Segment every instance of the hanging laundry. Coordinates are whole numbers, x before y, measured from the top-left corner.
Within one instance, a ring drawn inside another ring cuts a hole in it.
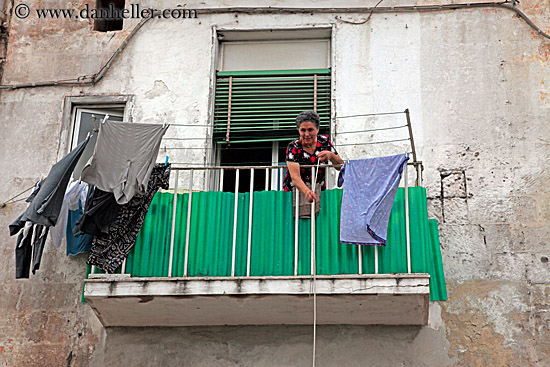
[[[54,245],[58,250],[63,239],[66,235],[67,227],[67,219],[69,211],[73,210],[78,210],[80,202],[85,203],[88,189],[88,184],[84,182],[76,181],[70,183],[66,191],[57,224],[50,229],[50,235]]]
[[[42,181],[38,190],[24,213],[19,216],[9,227],[11,237],[19,232],[24,226],[27,221],[37,224],[41,224],[45,226],[55,226],[57,222],[60,212],[67,186],[74,169],[85,148],[89,141],[89,136],[67,155],[54,165],[51,169],[47,177]]]
[[[134,196],[130,202],[122,206],[118,214],[111,225],[107,235],[96,236],[92,243],[91,253],[87,263],[95,266],[109,273],[114,273],[124,260],[134,245],[152,200],[155,194],[160,188],[167,189],[169,186],[170,164],[166,165],[164,163],[155,165],[151,174],[145,194],[141,196]]]
[[[73,230],[75,236],[84,233],[96,236],[108,235],[109,231],[109,228],[118,214],[122,205],[118,204],[113,193],[103,191],[94,186],[89,186],[88,193],[85,204],[83,214],[77,222]]]
[[[389,218],[404,166],[409,158],[406,154],[369,159],[348,161],[341,170],[338,181],[340,187],[345,181],[341,209],[340,234],[340,242],[356,244],[386,245],[387,231]]]
[[[94,237],[89,234],[82,234],[75,236],[73,230],[77,222],[82,216],[83,212],[82,207],[82,203],[80,202],[78,207],[74,210],[69,210],[65,229],[66,235],[66,254],[69,255],[78,255],[78,254],[90,251],[92,242]]]
[[[74,169],[84,150],[89,141],[89,137],[85,140],[52,167],[47,177],[38,184],[33,192],[27,200],[29,204],[26,210],[9,226],[10,236],[19,233],[15,250],[16,266],[16,278],[28,278],[31,268],[34,275],[39,268],[46,240],[50,226],[55,226],[59,218],[67,186]]]
[[[103,191],[114,193],[115,198],[118,204],[126,204],[136,195],[141,195],[145,194],[150,176],[161,144],[161,140],[169,125],[128,123],[112,121],[107,121],[101,125],[93,156],[83,169],[81,176],[82,180],[96,186]]]

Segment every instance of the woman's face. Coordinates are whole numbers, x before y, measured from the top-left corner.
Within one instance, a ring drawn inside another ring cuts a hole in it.
[[[318,127],[317,129],[314,123],[309,121],[305,121],[300,124],[299,131],[300,136],[302,144],[305,145],[311,145],[316,142],[315,141],[319,131]]]

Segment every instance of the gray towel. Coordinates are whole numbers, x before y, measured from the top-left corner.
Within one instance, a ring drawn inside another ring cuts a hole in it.
[[[157,124],[126,123],[113,121],[107,121],[101,125],[93,156],[82,170],[81,179],[89,184],[94,185],[103,191],[114,193],[115,198],[118,204],[126,204],[136,195],[142,195],[146,193],[148,183],[160,146],[162,138],[168,127]]]

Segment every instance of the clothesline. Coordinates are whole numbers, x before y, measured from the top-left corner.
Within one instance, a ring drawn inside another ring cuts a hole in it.
[[[334,143],[335,147],[346,146],[365,145],[369,145],[389,143],[403,141],[407,141],[411,138],[402,138],[404,139],[399,139],[383,141],[373,142],[361,143],[339,144],[335,144]],[[166,147],[166,146],[162,149],[169,150],[167,149],[176,150],[183,150],[187,149],[194,150],[213,150],[217,148],[209,147]],[[239,148],[229,148],[232,149],[260,149],[258,148],[265,149],[273,149],[270,147],[243,147]]]
[[[342,116],[336,116],[330,119],[332,120],[343,119],[347,118],[360,117],[379,116],[390,115],[403,114],[406,112],[404,111],[394,111],[396,112],[391,112],[371,113],[361,114]],[[170,123],[170,126],[185,127],[213,127],[213,124],[186,124],[174,123]],[[125,122],[127,121],[123,121],[121,122]]]
[[[0,207],[4,207],[8,204],[18,202],[24,200],[26,200],[26,198],[16,199],[18,200],[12,200],[23,194],[31,190],[35,185],[33,185],[21,192],[11,198],[0,204]]]
[[[340,135],[354,133],[358,133],[378,131],[389,130],[397,129],[406,127],[409,125],[401,125],[399,126],[382,128],[378,128],[358,130],[353,131],[335,132],[335,135]],[[188,141],[186,140],[215,140],[220,138],[210,137],[197,137],[187,138],[171,137],[167,137],[162,140]],[[239,136],[239,139],[252,139],[257,138],[257,136]],[[239,143],[234,143],[237,144]]]

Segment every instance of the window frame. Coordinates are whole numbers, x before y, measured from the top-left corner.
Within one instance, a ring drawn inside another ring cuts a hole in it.
[[[209,95],[209,120],[211,125],[208,136],[211,140],[212,153],[207,156],[207,161],[213,162],[217,166],[221,165],[221,150],[214,140],[216,91],[218,71],[222,71],[224,56],[223,52],[225,43],[244,43],[277,42],[303,42],[324,40],[328,43],[327,66],[330,71],[328,75],[330,79],[330,94],[328,132],[331,137],[333,132],[334,118],[336,114],[335,97],[335,38],[336,24],[319,24],[312,27],[275,27],[258,29],[228,28],[212,27],[212,65],[210,86],[212,91]],[[218,171],[210,172],[209,189],[219,190],[219,176]],[[272,165],[284,166],[287,162],[278,162],[277,153],[281,142],[277,142],[272,145]],[[279,186],[277,177],[270,177],[271,190]],[[284,34],[283,38],[278,36]]]
[[[114,105],[110,107],[109,105],[110,109],[85,106],[78,106],[74,107],[73,116],[73,126],[71,139],[70,144],[70,150],[74,149],[78,144],[78,136],[80,132],[80,127],[81,123],[82,113],[96,114],[115,116],[119,117],[124,119],[124,106],[118,105]],[[113,110],[113,108],[123,109],[123,112]],[[98,118],[98,124],[100,121]]]
[[[75,113],[77,108],[102,109],[107,109],[115,107],[124,108],[123,121],[132,122],[131,108],[133,107],[134,95],[108,95],[96,96],[66,96],[64,99],[62,115],[62,120],[58,150],[58,160],[64,157],[71,150],[75,127]]]

